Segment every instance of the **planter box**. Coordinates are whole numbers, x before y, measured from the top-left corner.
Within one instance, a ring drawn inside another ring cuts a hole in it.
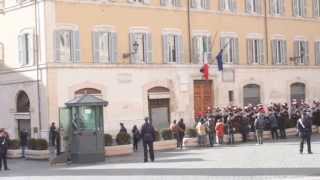
[[[183,141],[183,146],[186,147],[197,147],[198,145],[198,138],[196,137],[194,138],[184,138]]]
[[[129,155],[133,153],[133,145],[131,144],[127,144],[129,145],[125,145],[109,146],[105,146],[105,155],[106,157],[119,156]]]
[[[7,153],[7,157],[11,159],[17,159],[22,157],[22,150],[20,149],[9,149]]]
[[[312,127],[312,133],[317,133],[318,131],[318,127],[314,125]]]
[[[41,160],[48,160],[49,158],[49,151],[47,150],[26,150],[25,153],[26,159]]]
[[[162,140],[164,141],[160,141],[154,142],[154,149],[155,151],[164,150],[169,150],[176,149],[177,145],[177,141],[175,140]]]

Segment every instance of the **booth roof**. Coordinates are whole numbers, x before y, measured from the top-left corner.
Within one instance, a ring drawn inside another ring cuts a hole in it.
[[[108,104],[108,102],[104,100],[92,95],[84,94],[85,95],[78,96],[67,102],[64,104],[68,107],[81,106],[107,106]]]

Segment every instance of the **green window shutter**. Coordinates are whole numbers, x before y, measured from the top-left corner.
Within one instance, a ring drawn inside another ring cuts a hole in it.
[[[152,37],[151,33],[146,33],[144,36],[144,58],[146,63],[149,64],[147,63],[152,63]]]
[[[80,62],[80,34],[78,30],[77,31],[73,31],[72,34],[72,60],[75,64],[76,63]]]
[[[251,14],[252,10],[252,3],[251,2],[253,1],[249,0],[245,0],[245,12],[249,14]]]
[[[248,64],[252,64],[253,62],[253,50],[252,52],[253,48],[253,40],[251,39],[247,39],[247,62]]]
[[[177,38],[176,42],[175,40],[176,45],[175,43],[176,50],[177,64],[178,64],[182,63],[183,57],[183,49],[182,42],[183,44],[182,39],[182,35],[178,35],[176,36]]]
[[[318,42],[315,42],[315,58],[316,60],[315,61],[316,65],[320,65],[320,41],[316,41]]]
[[[271,41],[272,47],[272,64],[276,65],[277,63],[277,53],[278,47],[277,49],[278,40],[273,40]]]
[[[258,40],[258,45],[259,59],[259,64],[264,64],[264,45],[263,40]]]
[[[306,41],[304,42],[305,54],[304,53],[305,60],[305,65],[309,65],[309,46],[308,41]]]
[[[225,10],[225,0],[219,0],[219,8],[221,11]]]
[[[238,38],[233,38],[234,42],[233,43],[234,57],[234,64],[239,64],[239,42]]]
[[[111,31],[109,40],[111,40],[111,44],[110,42],[109,46],[110,44],[109,49],[110,50],[109,55],[110,59],[110,63],[115,64],[117,63],[118,55],[118,50],[117,45],[118,47],[118,41],[117,34],[116,32],[112,32]]]
[[[93,56],[93,63],[98,63],[100,62],[99,58],[100,60],[100,51],[99,42],[100,32],[94,31],[92,33],[92,46],[93,50],[92,48]]]
[[[169,61],[169,51],[168,47],[169,49],[168,44],[168,34],[163,34],[162,37],[162,43],[163,47],[162,45],[163,57],[163,61],[164,63],[168,63]]]

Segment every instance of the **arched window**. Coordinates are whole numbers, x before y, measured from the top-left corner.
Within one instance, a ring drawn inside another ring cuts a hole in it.
[[[17,104],[17,112],[30,112],[30,103],[29,99],[27,95],[24,91],[20,91],[18,94],[17,99],[16,106]]]
[[[292,85],[291,83],[290,90],[290,94],[291,98],[290,96],[291,101],[295,99],[296,100],[299,102],[304,101],[305,101],[306,96],[305,91],[306,86],[305,85],[304,83],[293,83]]]
[[[245,86],[244,85],[243,91],[244,105],[252,104],[254,105],[259,104],[261,103],[260,90],[260,86],[256,84],[249,84]]]
[[[92,94],[90,95],[100,95],[101,93],[101,91],[97,89],[93,88],[82,88],[84,89],[80,89],[75,92],[75,95]]]

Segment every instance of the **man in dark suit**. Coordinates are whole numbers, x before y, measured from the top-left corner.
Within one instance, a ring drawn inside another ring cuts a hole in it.
[[[143,140],[144,154],[144,162],[148,162],[148,150],[149,148],[150,159],[153,163],[154,159],[154,156],[153,143],[155,140],[155,132],[154,128],[150,122],[148,117],[145,118],[145,123],[143,125],[141,129],[141,135]]]
[[[304,111],[301,116],[297,123],[297,127],[299,131],[299,134],[301,138],[300,147],[300,154],[304,153],[303,152],[303,148],[305,140],[307,142],[308,152],[310,154],[312,154],[311,147],[311,140],[312,128],[312,124],[311,117],[306,113],[308,112]]]
[[[2,162],[4,166],[4,170],[6,171],[10,169],[7,166],[7,159],[6,155],[7,157],[8,144],[9,138],[8,134],[4,129],[0,129],[0,170],[2,170]]]

